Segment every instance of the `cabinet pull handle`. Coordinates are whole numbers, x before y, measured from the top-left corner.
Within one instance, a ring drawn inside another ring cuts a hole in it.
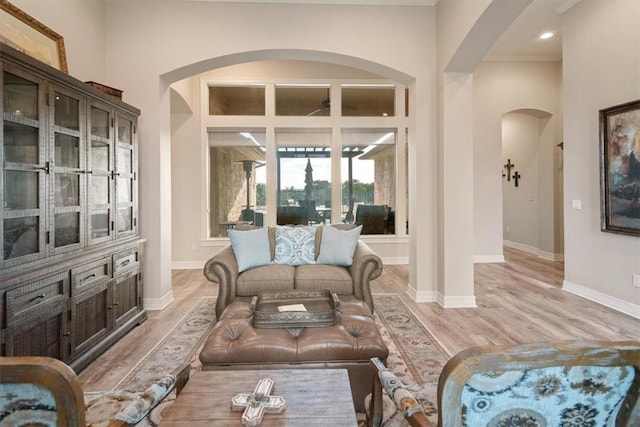
[[[130,260],[128,259],[124,260],[120,265],[122,267],[123,267],[129,264],[130,262]]]
[[[93,273],[87,276],[82,279],[81,278],[81,282],[83,282],[92,278],[95,278],[97,274]]]
[[[46,161],[44,166],[35,168],[38,170],[42,170],[45,171],[46,174],[49,174],[50,170],[50,162]]]
[[[112,305],[108,305],[110,306],[107,306],[107,310],[111,310],[113,306]]]
[[[45,298],[46,296],[47,295],[43,293],[38,295],[33,299],[38,300],[38,302],[39,302]]]
[[[118,302],[114,302],[113,305],[114,306],[118,306]]]
[[[72,333],[68,331],[64,333],[63,336],[70,336],[71,334]]]

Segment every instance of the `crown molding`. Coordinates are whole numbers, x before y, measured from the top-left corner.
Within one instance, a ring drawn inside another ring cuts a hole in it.
[[[482,59],[483,62],[562,62],[562,55],[551,55],[547,56],[543,55],[537,56],[520,56],[515,55],[511,56],[487,56]]]
[[[397,6],[435,6],[439,0],[190,0],[193,1],[212,2],[231,3],[258,3],[262,4],[266,3],[295,4],[319,4],[342,5],[364,5]]]

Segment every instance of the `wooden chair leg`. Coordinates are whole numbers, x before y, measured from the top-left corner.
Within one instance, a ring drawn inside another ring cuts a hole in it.
[[[382,425],[383,415],[383,397],[382,384],[378,374],[378,369],[375,365],[373,360],[371,366],[372,370],[373,382],[372,395],[369,403],[368,424],[367,422],[368,427],[379,427]],[[378,359],[377,363],[381,363]]]

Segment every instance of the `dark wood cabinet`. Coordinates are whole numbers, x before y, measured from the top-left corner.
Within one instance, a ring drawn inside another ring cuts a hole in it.
[[[143,307],[142,257],[144,241],[138,235],[138,166],[137,119],[139,110],[72,77],[0,43],[1,68],[0,73],[1,99],[0,148],[0,234],[3,244],[0,248],[0,356],[47,355],[65,361],[75,369],[82,368],[146,317]]]

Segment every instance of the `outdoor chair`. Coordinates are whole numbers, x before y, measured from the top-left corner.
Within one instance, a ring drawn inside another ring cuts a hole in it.
[[[304,207],[300,206],[277,206],[277,225],[308,225],[307,215],[307,211]]]
[[[565,341],[550,343],[539,343],[509,346],[474,346],[461,351],[448,361],[439,378],[437,395],[438,427],[472,427],[530,425],[570,425],[627,427],[640,426],[640,343],[630,341],[614,342],[592,341]],[[395,376],[378,361],[371,360],[375,375],[410,425],[416,427],[431,426],[420,405]],[[374,386],[369,409],[369,426],[382,426],[383,401],[379,387]]]
[[[362,229],[361,234],[386,234],[388,230],[389,212],[390,208],[386,205],[357,205],[355,220],[356,225],[362,225]]]
[[[59,360],[47,357],[0,357],[0,425],[32,425],[52,427],[87,426],[107,426],[112,427],[134,425],[140,421],[174,389],[178,395],[189,378],[190,364],[182,365],[172,373],[167,375],[144,391],[132,392],[119,390],[83,393],[77,376],[69,366]]]

